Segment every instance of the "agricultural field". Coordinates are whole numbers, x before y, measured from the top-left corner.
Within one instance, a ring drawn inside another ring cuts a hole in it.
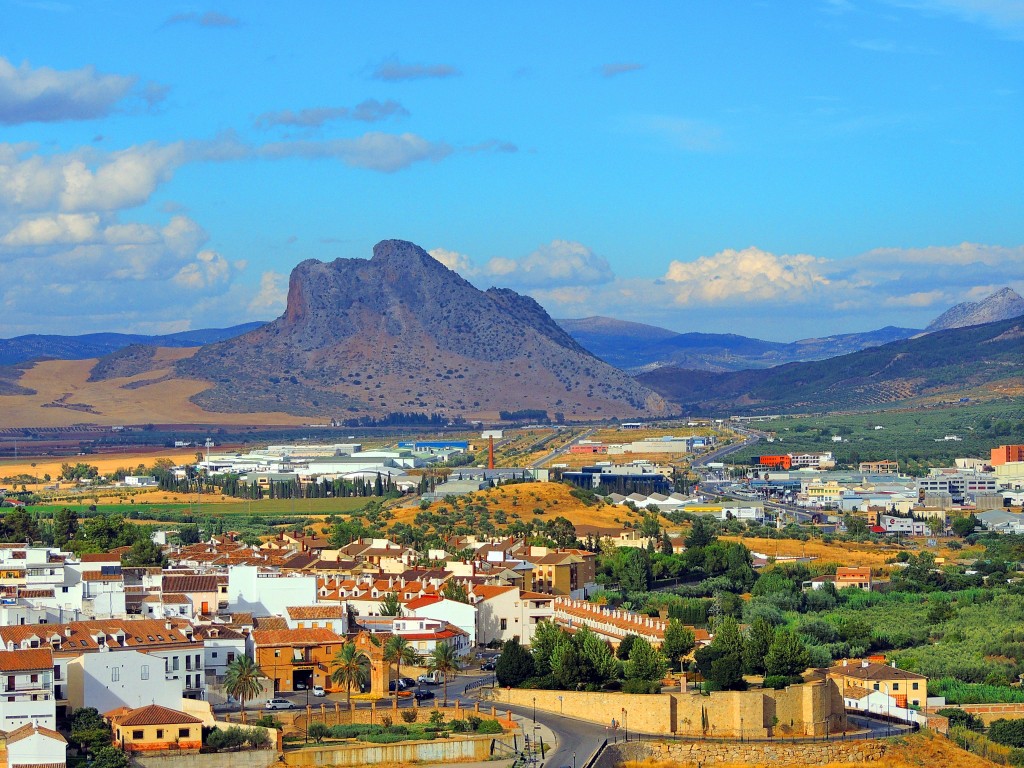
[[[1024,401],[1019,398],[1005,402],[968,404],[957,407],[856,414],[781,418],[752,425],[759,431],[775,433],[776,439],[771,443],[761,442],[730,457],[735,463],[746,463],[754,456],[769,453],[833,452],[838,466],[856,466],[860,461],[899,460],[901,470],[924,474],[930,466],[950,466],[957,457],[989,458],[992,446],[1024,442]],[[945,437],[954,435],[961,439],[946,441]],[[833,436],[841,437],[843,442],[833,442]]]

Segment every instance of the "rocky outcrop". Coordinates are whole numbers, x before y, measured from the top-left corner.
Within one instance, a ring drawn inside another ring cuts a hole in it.
[[[956,305],[945,312],[927,326],[926,331],[931,332],[945,329],[960,328],[1015,318],[1024,315],[1024,298],[1010,288],[1005,287],[979,302],[966,302]]]
[[[300,263],[291,273],[286,311],[280,318],[243,336],[206,347],[177,365],[178,373],[215,382],[213,387],[192,399],[206,410],[237,412],[275,411],[325,417],[383,416],[389,413],[429,413],[469,417],[494,415],[500,410],[541,410],[571,418],[625,416],[662,413],[666,405],[659,395],[582,349],[534,300],[508,290],[480,291],[413,243],[389,239],[376,245],[371,259],[340,259],[327,263],[311,260]]]

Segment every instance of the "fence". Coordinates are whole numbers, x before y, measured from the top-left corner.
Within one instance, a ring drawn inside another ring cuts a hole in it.
[[[995,743],[982,734],[962,727],[952,727],[943,735],[959,747],[999,765],[1014,766],[1024,764],[1024,749],[1011,747]]]

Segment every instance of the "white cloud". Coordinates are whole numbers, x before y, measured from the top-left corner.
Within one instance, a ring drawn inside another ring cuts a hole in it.
[[[248,304],[247,309],[249,316],[263,319],[279,314],[284,310],[287,298],[288,282],[288,276],[272,271],[266,271],[261,276],[259,289],[257,293]]]
[[[506,284],[513,286],[547,288],[566,286],[593,285],[610,282],[615,277],[606,259],[596,254],[588,247],[578,242],[563,240],[555,240],[520,259],[510,259],[502,257],[494,257],[483,267],[483,272],[490,276],[503,279]]]
[[[471,259],[467,255],[454,251],[442,248],[436,248],[428,251],[429,255],[450,269],[465,277],[475,274],[476,270]]]
[[[194,261],[182,267],[173,278],[173,282],[182,287],[192,290],[205,290],[225,284],[230,280],[231,267],[226,259],[217,252],[210,250],[203,250],[197,254]]]
[[[5,58],[0,57],[0,124],[10,125],[33,122],[50,122],[93,119],[108,114],[118,102],[127,96],[136,82],[135,77],[99,73],[91,66],[76,70],[60,71],[45,67],[33,68],[26,62],[17,67]]]
[[[776,255],[754,247],[738,251],[729,249],[708,257],[702,257],[692,262],[672,261],[665,276],[677,304],[717,303],[739,301],[784,299],[789,302],[802,300],[830,282],[821,272],[826,259],[805,255]]]
[[[0,244],[9,247],[27,247],[46,246],[58,244],[77,244],[95,241],[98,237],[100,218],[95,214],[59,214],[50,216],[39,217],[23,220],[0,239]]]

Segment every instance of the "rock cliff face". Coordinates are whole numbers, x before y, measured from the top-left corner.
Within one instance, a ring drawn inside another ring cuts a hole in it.
[[[931,332],[946,329],[966,327],[1015,318],[1024,315],[1024,298],[1007,286],[979,302],[966,302],[956,305],[945,312],[927,326],[926,331]]]
[[[666,405],[660,396],[584,350],[532,299],[504,289],[479,290],[412,243],[390,239],[375,246],[372,259],[339,259],[328,264],[309,259],[292,270],[287,307],[281,318],[242,336],[202,348],[194,357],[177,363],[180,374],[216,382],[214,387],[193,398],[203,409],[232,412],[283,411],[303,415],[344,418],[414,412],[473,417],[503,410],[538,409],[573,417],[604,417],[662,413]]]

